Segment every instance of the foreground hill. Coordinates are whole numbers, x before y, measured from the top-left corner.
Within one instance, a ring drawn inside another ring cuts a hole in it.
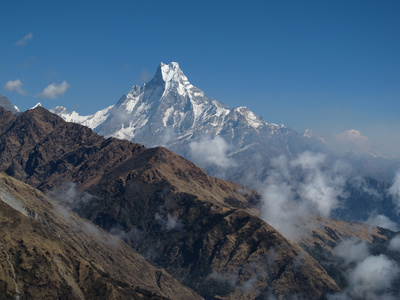
[[[141,256],[119,239],[105,232],[89,222],[82,219],[61,204],[53,201],[37,190],[7,175],[0,173],[0,294],[0,299],[192,299],[202,298],[180,284],[168,273],[151,265]]]
[[[192,288],[206,298],[222,297],[255,299],[259,297],[276,295],[281,298],[295,296],[305,299],[322,299],[326,294],[340,291],[339,287],[318,262],[297,245],[286,239],[272,227],[259,218],[253,208],[258,196],[236,184],[208,176],[202,169],[164,148],[148,149],[125,140],[106,139],[92,132],[89,128],[73,123],[68,123],[43,108],[39,107],[16,116],[0,108],[0,167],[3,171],[67,202],[81,215],[91,220],[100,226],[123,238],[150,261],[164,268],[182,283]]]

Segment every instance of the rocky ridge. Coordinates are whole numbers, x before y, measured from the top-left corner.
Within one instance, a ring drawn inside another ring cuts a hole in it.
[[[339,288],[317,261],[258,217],[254,207],[258,201],[257,194],[236,184],[211,177],[192,163],[162,147],[150,149],[130,142],[111,138],[105,139],[85,127],[64,121],[40,106],[16,117],[0,108],[1,120],[10,120],[0,123],[0,154],[1,170],[45,192],[55,191],[56,195],[69,194],[56,191],[64,191],[69,182],[77,183],[77,192],[69,201],[75,211],[107,230],[121,237],[148,260],[164,268],[183,284],[192,288],[207,299],[218,297],[254,299],[270,295],[286,298],[292,295],[306,299],[322,299],[328,292],[339,292]]]
[[[39,191],[0,172],[0,221],[2,228],[0,235],[0,292],[2,299],[190,299],[203,299],[192,291],[183,286],[164,270],[152,266],[140,255],[118,238],[107,233],[88,221],[82,219],[61,203],[54,201]]]

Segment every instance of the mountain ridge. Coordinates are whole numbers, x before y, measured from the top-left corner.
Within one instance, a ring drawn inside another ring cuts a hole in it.
[[[174,62],[168,65],[161,62],[152,80],[140,86],[134,85],[128,94],[120,99],[117,103],[88,116],[80,116],[77,112],[69,113],[63,106],[50,110],[67,121],[80,123],[91,128],[96,132],[106,137],[114,137],[140,143],[150,147],[161,145],[198,164],[213,176],[221,177],[247,185],[249,181],[244,183],[242,173],[251,168],[258,168],[262,165],[268,168],[270,157],[284,154],[290,156],[296,155],[300,151],[319,151],[325,147],[319,140],[313,138],[306,134],[301,134],[284,126],[267,122],[244,106],[232,109],[217,100],[207,97],[202,91],[191,84],[180,68],[178,63]],[[219,155],[214,159],[209,159],[196,150],[196,143]],[[260,162],[259,153],[265,153]]]
[[[68,208],[29,186],[0,172],[0,218],[2,226],[0,237],[0,268],[5,272],[0,272],[0,291],[4,299],[48,299],[52,298],[81,299],[203,299],[192,291],[182,286],[164,270],[154,267],[118,238],[107,233],[86,220],[80,218]],[[148,272],[142,273],[143,268]]]
[[[339,288],[320,265],[300,247],[287,239],[257,216],[254,205],[258,201],[255,193],[231,182],[210,177],[192,163],[162,147],[148,149],[132,142],[110,138],[106,139],[83,126],[65,121],[40,106],[15,117],[7,131],[0,135],[0,141],[3,148],[0,153],[1,169],[45,192],[60,189],[56,194],[62,197],[64,185],[69,181],[76,182],[79,193],[89,193],[91,201],[81,201],[84,197],[74,202],[74,210],[101,227],[123,238],[135,249],[151,262],[165,269],[183,284],[190,287],[208,299],[215,296],[237,298],[248,297],[253,299],[265,293],[271,293],[283,298],[297,293],[300,297],[318,299],[328,292],[339,292]],[[0,115],[8,113],[1,107]],[[301,255],[301,264],[295,263]],[[251,282],[254,287],[247,289]],[[36,129],[42,132],[33,134]]]
[[[396,270],[399,260],[390,248],[391,239],[395,240],[395,232],[318,217],[307,226],[311,231],[300,240],[302,247],[286,238],[259,217],[260,195],[237,184],[208,176],[204,171],[182,157],[162,147],[148,149],[141,145],[113,138],[106,139],[84,126],[67,122],[40,106],[17,116],[0,107],[0,128],[5,128],[0,134],[0,160],[3,171],[61,199],[74,191],[68,202],[72,209],[101,227],[120,237],[152,263],[165,269],[178,280],[207,299],[224,298],[240,298],[259,299],[263,297],[287,298],[295,296],[301,299],[325,299],[328,294],[355,293],[355,289],[347,289],[347,274],[354,269],[341,263],[334,250],[349,239],[351,243],[365,247],[363,242],[352,242],[352,238],[365,240],[373,253],[368,257],[371,261],[380,258]],[[391,295],[398,292],[396,288],[384,290]]]
[[[367,196],[369,202],[377,214],[384,214],[400,225],[400,218],[390,210],[394,198],[381,189],[377,190],[371,185],[370,190],[375,189],[377,195],[385,201],[385,205],[374,204],[370,195],[362,195],[356,192],[357,186],[352,186],[353,178],[362,178],[366,185],[371,181],[367,178],[373,178],[390,183],[393,179],[399,166],[398,162],[387,160],[381,157],[349,153],[338,154],[308,130],[303,134],[285,126],[269,123],[244,106],[232,109],[217,100],[208,97],[200,90],[191,84],[177,63],[165,64],[161,63],[152,79],[141,86],[135,85],[127,95],[122,97],[117,103],[89,116],[80,116],[75,113],[69,114],[63,107],[51,110],[66,120],[89,126],[98,133],[107,137],[111,136],[140,143],[150,147],[161,145],[192,161],[214,176],[226,179],[256,189],[265,184],[280,157],[290,160],[295,159],[308,152],[324,155],[324,168],[334,169],[337,162],[345,161],[351,170],[346,173],[348,194],[356,197],[340,199],[342,208],[358,206],[363,211],[359,214],[350,214],[344,209],[336,210],[335,216],[351,221],[366,221],[371,211],[354,202],[362,203],[362,197]]]
[[[162,123],[165,128],[169,123],[173,123],[174,127],[179,126],[181,121],[186,118],[179,119],[179,113],[191,121],[186,120],[186,131],[193,129],[199,124],[195,123],[203,116],[202,125],[204,126],[205,121],[214,120],[214,127],[216,126],[215,121],[222,122],[214,119],[221,116],[235,115],[236,119],[240,115],[244,116],[246,121],[255,129],[265,126],[272,126],[272,128],[278,128],[283,127],[271,123],[265,122],[261,117],[257,116],[246,107],[242,107],[231,109],[219,101],[206,97],[203,91],[193,86],[188,80],[180,68],[178,63],[174,62],[168,65],[161,62],[152,80],[142,86],[134,85],[128,95],[124,96],[114,105],[110,106],[106,109],[99,111],[103,117],[109,113],[109,107],[113,108],[120,107],[129,114],[132,114],[134,108],[140,112],[146,109],[155,102],[162,105],[156,109],[162,116]],[[54,112],[68,121],[73,121],[74,117],[83,118],[95,118],[96,114],[87,116],[80,116],[75,113],[69,114],[64,107],[58,107],[50,111]],[[101,134],[106,136],[110,136],[116,133],[106,133],[102,127]],[[179,102],[171,98],[172,94],[180,98]],[[93,122],[97,125],[88,126],[96,131],[98,122]],[[185,114],[184,108],[188,108],[188,105],[192,107]],[[176,112],[172,109],[178,107],[181,109]],[[149,95],[143,95],[147,89]],[[206,104],[211,107],[204,110]],[[131,141],[135,134],[130,134]]]

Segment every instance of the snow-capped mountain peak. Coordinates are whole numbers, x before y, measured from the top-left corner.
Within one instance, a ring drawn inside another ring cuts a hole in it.
[[[250,128],[257,131],[267,127],[269,131],[275,131],[277,125],[268,123],[245,107],[230,109],[219,101],[206,97],[204,92],[194,86],[190,83],[176,61],[169,64],[160,63],[154,76],[148,83],[141,86],[134,85],[128,94],[124,96],[114,105],[88,116],[81,116],[75,112],[69,113],[63,108],[57,108],[52,111],[69,121],[85,125],[106,136],[112,136],[136,141],[151,146],[159,144],[168,146],[172,141],[168,136],[179,141],[188,140],[206,134],[212,137],[225,133],[230,138],[235,137],[233,125],[242,128]]]
[[[107,137],[111,136],[122,139],[126,139],[143,144],[148,147],[161,145],[169,148],[184,156],[195,160],[192,147],[194,142],[198,143],[209,142],[216,147],[212,152],[228,149],[226,155],[241,156],[240,160],[244,160],[246,155],[250,157],[255,153],[256,149],[268,149],[269,153],[277,154],[286,153],[291,154],[290,145],[295,140],[303,138],[293,131],[282,126],[267,122],[246,107],[231,109],[224,104],[205,95],[203,91],[191,84],[176,62],[168,64],[160,63],[154,76],[148,83],[141,86],[136,85],[114,105],[108,107],[90,116],[79,116],[76,112],[70,113],[63,109],[59,108],[52,111],[69,121],[76,122],[88,126],[98,133]]]
[[[181,81],[179,80],[187,81],[187,77],[184,74],[180,68],[178,63],[176,62],[170,62],[172,63],[168,64],[161,63],[159,67],[161,73],[162,79],[166,82],[170,82],[170,81],[174,82]]]
[[[161,81],[164,88],[163,93],[161,99],[162,100],[167,94],[171,92],[175,92],[180,95],[185,96],[192,96],[193,92],[191,89],[195,87],[189,83],[187,78],[183,72],[180,68],[178,62],[171,62],[170,64],[166,64],[162,63],[160,64],[154,77],[149,84],[159,84]]]
[[[245,106],[241,106],[236,109],[235,110],[239,112],[242,116],[243,115],[249,124],[249,125],[255,129],[261,127],[267,123],[261,118],[262,117],[256,115]]]
[[[38,102],[36,105],[31,108],[32,109],[36,109],[34,108],[41,107],[42,106],[41,102]]]

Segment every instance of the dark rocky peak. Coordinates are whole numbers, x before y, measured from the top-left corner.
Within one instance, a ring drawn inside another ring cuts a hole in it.
[[[8,110],[3,107],[0,106],[0,134],[1,134],[7,130],[15,119],[16,119],[16,116]]]
[[[66,123],[63,119],[45,109],[45,108],[39,106],[34,109],[28,110],[19,115],[15,118],[13,124],[8,128],[18,134],[20,137],[25,136],[25,132],[33,139],[37,142],[39,140],[44,136],[49,134],[58,126]]]

